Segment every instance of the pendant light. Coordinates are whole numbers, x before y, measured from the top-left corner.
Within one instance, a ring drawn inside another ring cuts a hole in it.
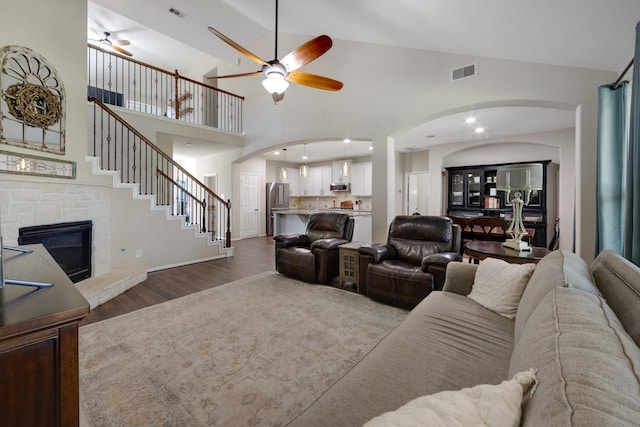
[[[309,176],[309,168],[306,164],[307,157],[306,154],[306,142],[303,146],[303,155],[302,159],[306,161],[305,162],[300,168],[299,173],[301,177],[305,177],[305,178]]]
[[[350,171],[349,164],[347,160],[347,144],[351,142],[350,141],[349,139],[344,139],[344,152],[345,152],[344,156],[344,160],[341,169],[341,177],[348,177]]]
[[[289,177],[288,176],[288,172],[286,168],[286,148],[283,148],[283,165],[280,170],[280,178],[281,182],[288,181]]]

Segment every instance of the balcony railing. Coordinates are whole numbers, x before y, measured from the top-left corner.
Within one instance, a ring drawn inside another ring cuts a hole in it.
[[[100,169],[120,172],[122,182],[138,184],[140,194],[155,195],[157,205],[168,206],[172,215],[183,215],[186,224],[196,225],[202,233],[210,233],[212,241],[224,241],[225,247],[231,247],[230,218],[230,200],[224,200],[208,188],[141,134],[100,100],[89,96],[88,100],[93,103],[93,130],[92,155],[100,159]]]
[[[204,84],[180,75],[178,71],[170,72],[88,44],[88,96],[97,98],[104,103],[140,112],[173,118],[190,123],[212,127],[224,131],[239,134],[244,133],[243,110],[244,97]]]

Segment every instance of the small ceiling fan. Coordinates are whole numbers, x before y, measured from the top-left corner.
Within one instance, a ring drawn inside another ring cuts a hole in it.
[[[343,83],[326,77],[296,70],[316,59],[330,49],[332,45],[332,39],[326,35],[319,36],[302,45],[288,54],[280,60],[277,59],[278,51],[278,0],[275,0],[275,47],[274,60],[266,61],[252,53],[212,27],[207,27],[212,33],[238,51],[262,66],[260,71],[230,75],[211,77],[209,79],[217,79],[250,76],[262,74],[266,77],[262,83],[266,90],[271,93],[275,104],[284,98],[284,93],[291,82],[314,88],[333,91],[338,91],[343,87]]]
[[[94,38],[89,38],[89,40],[107,46],[113,50],[124,55],[129,56],[134,56],[130,52],[119,46],[126,46],[131,44],[128,40],[109,39],[111,33],[106,31],[102,32],[103,36],[99,35],[96,31],[90,30],[94,34]]]

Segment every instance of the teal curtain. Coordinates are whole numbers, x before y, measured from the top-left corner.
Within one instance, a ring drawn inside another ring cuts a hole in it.
[[[622,82],[614,89],[609,85],[600,86],[599,90],[596,199],[597,206],[596,253],[604,249],[611,249],[640,267],[640,22],[636,27],[636,43],[632,83]]]

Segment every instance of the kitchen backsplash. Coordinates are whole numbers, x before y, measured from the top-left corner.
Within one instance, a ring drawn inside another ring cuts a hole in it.
[[[348,192],[340,192],[332,194],[332,196],[320,196],[322,197],[309,196],[291,197],[289,200],[289,205],[291,208],[310,209],[323,209],[340,208],[342,202],[349,201],[353,202],[353,206],[354,210],[360,209],[358,210],[371,211],[371,197],[359,197],[353,196]]]

